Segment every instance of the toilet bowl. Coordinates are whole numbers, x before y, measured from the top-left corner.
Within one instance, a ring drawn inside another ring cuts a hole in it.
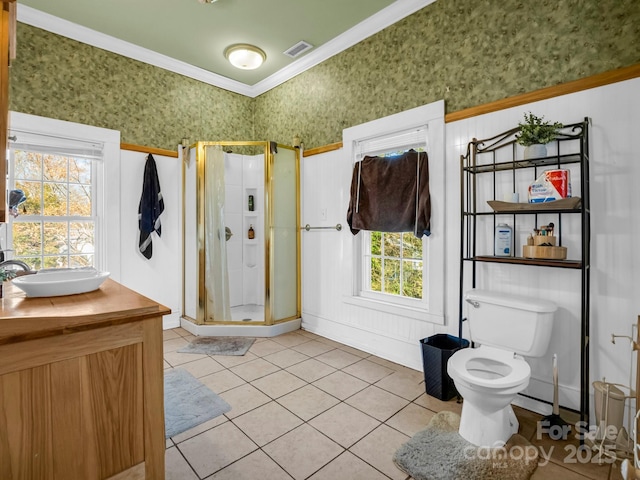
[[[459,393],[464,399],[459,432],[462,437],[475,445],[496,447],[504,444],[509,437],[518,431],[518,422],[510,405],[515,396],[529,385],[531,370],[529,365],[521,356],[485,345],[478,348],[468,348],[459,351],[450,358],[447,369]]]
[[[464,398],[459,429],[460,435],[474,445],[486,447],[503,446],[518,429],[519,425],[511,406],[512,399],[529,385],[531,369],[524,356],[540,357],[545,354],[550,340],[554,313],[558,307],[551,302],[534,298],[481,290],[471,290],[465,294],[465,300],[470,304],[467,317],[471,340],[481,345],[476,348],[467,348],[456,351],[448,360],[447,371],[459,393]]]

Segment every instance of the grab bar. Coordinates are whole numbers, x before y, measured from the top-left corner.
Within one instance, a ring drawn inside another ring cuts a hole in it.
[[[308,224],[300,228],[309,231],[313,229],[334,229],[338,231],[342,231],[342,225],[338,223],[334,226],[333,226],[313,227]]]

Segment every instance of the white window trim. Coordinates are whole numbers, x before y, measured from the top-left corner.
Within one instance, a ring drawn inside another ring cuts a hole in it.
[[[358,235],[354,236],[349,232],[344,238],[345,259],[352,259],[343,263],[344,294],[343,299],[345,303],[438,324],[444,324],[445,272],[445,143],[444,100],[402,112],[343,130],[343,141],[346,157],[354,162],[358,142],[427,125],[429,169],[429,187],[431,198],[431,234],[425,243],[423,261],[427,266],[426,289],[423,306],[419,307],[411,306],[402,301],[385,301],[361,295],[360,280],[362,269],[362,242]]]
[[[47,135],[103,144],[103,164],[102,171],[97,180],[95,197],[98,210],[97,214],[102,217],[101,227],[96,232],[96,245],[100,245],[100,251],[96,256],[95,261],[98,268],[109,271],[111,278],[119,282],[120,277],[120,240],[121,236],[120,213],[120,132],[114,130],[11,111],[10,116],[10,129],[41,135]]]

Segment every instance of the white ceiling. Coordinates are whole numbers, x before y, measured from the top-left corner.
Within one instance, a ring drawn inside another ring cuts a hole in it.
[[[221,0],[208,4],[195,0],[18,0],[18,21],[206,82],[210,84],[252,97],[259,95],[422,8],[436,0]],[[224,49],[234,43],[250,43],[263,49],[267,55],[266,63],[257,70],[250,71],[233,68],[224,57]],[[282,53],[303,39],[314,47],[293,60]]]

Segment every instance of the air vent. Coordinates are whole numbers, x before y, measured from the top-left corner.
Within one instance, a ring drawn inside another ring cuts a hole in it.
[[[289,57],[294,58],[309,50],[314,46],[304,41],[301,41],[296,44],[285,51],[283,53]]]

